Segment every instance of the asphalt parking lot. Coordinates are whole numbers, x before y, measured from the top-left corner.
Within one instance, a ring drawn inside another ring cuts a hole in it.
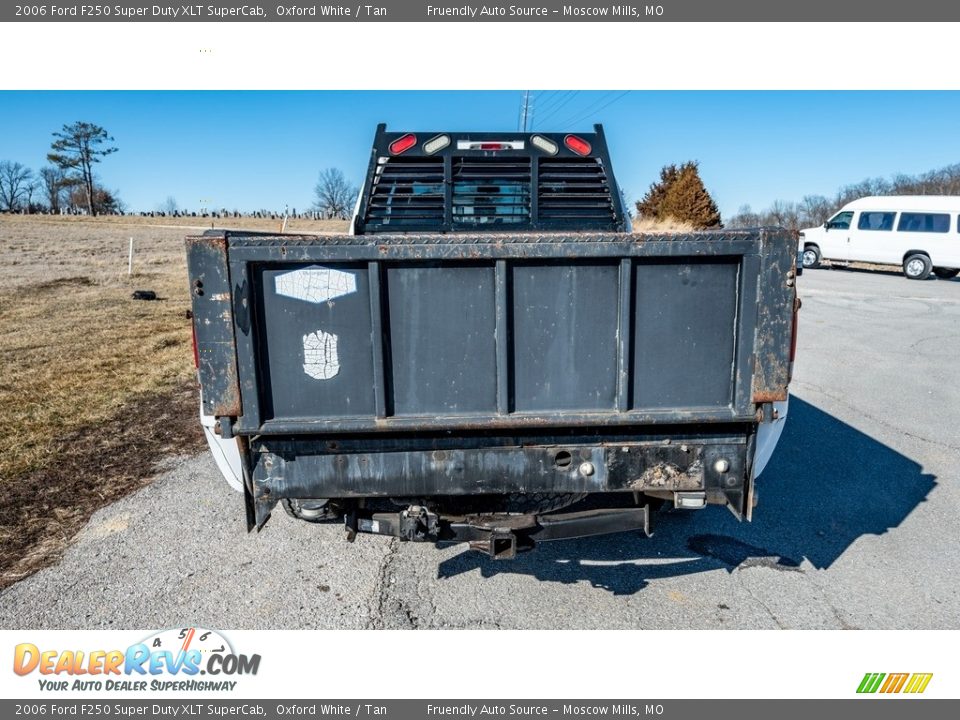
[[[153,485],[97,513],[60,562],[0,593],[0,626],[7,628],[159,628],[189,623],[224,629],[360,628],[960,628],[960,471],[960,280],[913,282],[893,273],[824,269],[806,272],[798,281],[803,307],[789,418],[777,452],[759,482],[759,502],[752,524],[739,523],[723,508],[659,514],[653,539],[627,534],[548,544],[511,562],[495,562],[460,547],[439,548],[368,536],[346,544],[339,526],[310,526],[277,512],[260,534],[245,534],[242,501],[219,476],[210,457],[174,458]]]

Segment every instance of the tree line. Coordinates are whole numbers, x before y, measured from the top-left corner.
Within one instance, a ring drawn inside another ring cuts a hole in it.
[[[898,174],[888,178],[868,178],[856,183],[842,186],[832,198],[821,195],[806,195],[798,202],[778,200],[765,210],[754,212],[749,205],[742,206],[728,222],[729,227],[751,227],[767,225],[779,225],[795,231],[807,227],[819,226],[846,204],[861,197],[891,195],[960,195],[960,162],[916,175]]]
[[[116,191],[111,191],[103,186],[94,172],[94,168],[102,159],[118,150],[113,144],[114,140],[105,129],[93,123],[79,121],[65,126],[52,134],[54,138],[47,156],[48,164],[36,172],[21,163],[8,160],[0,161],[0,211],[33,213],[37,212],[103,214],[120,212],[124,209]]]
[[[17,161],[0,160],[0,212],[23,213],[84,214],[93,216],[104,214],[126,214],[126,209],[117,191],[107,190],[93,170],[106,157],[118,151],[113,137],[101,126],[86,121],[76,121],[55,132],[47,157],[48,164],[37,172]],[[139,211],[140,216],[222,218],[231,217],[288,217],[322,219],[348,219],[360,190],[338,169],[329,167],[321,172],[314,190],[314,205],[306,211],[286,210],[282,212],[262,209],[248,212],[204,209],[192,211],[181,208],[173,196],[169,196],[152,211]]]

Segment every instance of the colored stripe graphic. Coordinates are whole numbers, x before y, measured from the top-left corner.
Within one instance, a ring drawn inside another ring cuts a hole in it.
[[[904,691],[906,693],[923,693],[932,678],[933,673],[914,673],[911,677]]]
[[[857,693],[872,693],[876,692],[885,676],[885,673],[866,673],[857,690]]]
[[[933,677],[933,673],[892,673],[888,675],[883,673],[871,673],[867,672],[864,676],[856,691],[860,694],[870,694],[878,692],[885,694],[907,693],[912,694],[923,693]]]
[[[906,682],[910,674],[908,673],[891,673],[887,678],[880,690],[881,693],[899,693]]]

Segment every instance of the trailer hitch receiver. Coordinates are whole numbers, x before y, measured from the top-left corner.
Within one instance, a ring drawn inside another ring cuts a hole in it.
[[[510,560],[515,558],[517,553],[517,537],[513,531],[508,528],[496,528],[490,531],[487,538],[472,540],[469,543],[469,549],[485,553],[493,560]]]

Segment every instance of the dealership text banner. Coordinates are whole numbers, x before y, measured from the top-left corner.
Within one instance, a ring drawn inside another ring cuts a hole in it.
[[[240,0],[222,0],[213,4],[165,4],[136,1],[96,4],[69,2],[40,2],[0,5],[0,21],[51,22],[448,22],[775,22],[861,22],[865,19],[883,22],[939,22],[960,20],[960,3],[944,3],[939,0],[916,0],[908,4],[889,0],[808,0],[802,3],[775,3],[764,0],[656,0],[649,2],[619,4],[592,0],[571,3],[554,0],[497,4],[411,0],[379,0],[370,5],[363,2],[327,3],[244,2]]]

